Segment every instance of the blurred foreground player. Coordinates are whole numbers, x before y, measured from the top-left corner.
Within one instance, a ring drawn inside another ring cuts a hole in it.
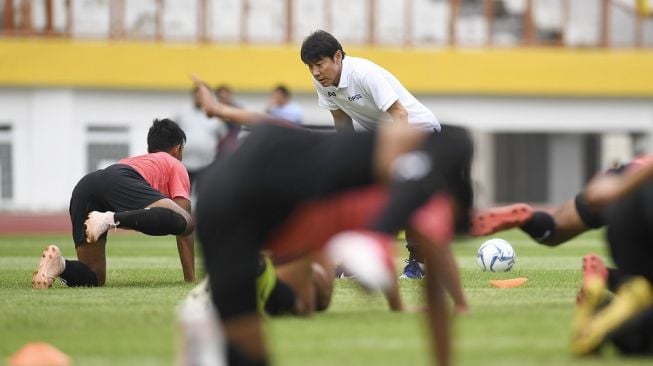
[[[534,210],[526,203],[518,203],[508,206],[491,208],[475,214],[472,223],[472,234],[477,236],[488,235],[504,230],[518,227],[537,242],[544,245],[554,247],[562,244],[587,231],[607,226],[607,212],[604,212],[605,204],[589,203],[584,191],[550,211]],[[583,258],[583,268],[584,276],[594,273],[601,274],[607,281],[608,289],[614,292],[628,277],[616,268],[607,268],[597,254],[589,254]],[[625,176],[645,174],[647,169],[653,169],[653,155],[643,155],[622,166],[610,169],[604,173],[611,176]],[[579,292],[579,300],[582,300],[582,292]]]
[[[181,162],[186,137],[182,129],[173,121],[165,119],[154,121],[147,135],[148,154],[126,158],[106,168],[88,174],[79,181],[73,191],[70,203],[70,215],[73,229],[72,233],[78,260],[65,260],[57,246],[51,245],[45,248],[37,270],[34,274],[32,284],[33,288],[50,288],[57,276],[70,287],[83,286],[103,286],[106,279],[106,257],[105,248],[108,229],[113,228],[131,229],[150,235],[176,235],[178,249],[185,281],[191,282],[195,281],[194,260],[194,242],[192,234],[194,226],[191,216],[190,183],[188,174]]]
[[[577,355],[592,354],[598,351],[604,343],[613,343],[623,354],[653,354],[653,288],[650,283],[653,278],[653,253],[650,243],[653,238],[648,228],[653,224],[653,214],[651,202],[653,198],[653,155],[640,157],[627,164],[597,176],[580,194],[556,208],[552,213],[532,210],[528,205],[522,203],[489,209],[474,216],[472,233],[476,235],[487,235],[517,226],[539,243],[549,246],[558,246],[582,233],[595,228],[606,227],[608,243],[616,268],[607,268],[598,255],[592,254],[583,257],[583,285],[578,298],[578,310],[572,330],[572,352]],[[608,290],[616,294],[611,299]]]
[[[589,183],[583,194],[591,211],[602,213],[607,227],[606,236],[612,258],[620,273],[625,280],[618,288],[614,297],[605,299],[606,278],[598,273],[585,281],[583,289],[584,299],[579,305],[572,331],[571,347],[573,353],[578,355],[595,354],[606,343],[613,343],[621,353],[631,355],[653,355],[653,245],[653,233],[650,229],[653,225],[653,164],[648,163],[624,174],[609,174],[598,176]]]
[[[281,263],[275,261],[276,274],[275,281],[263,281],[260,276],[257,285],[259,292],[259,304],[265,304],[264,310],[267,314],[274,315],[286,314],[307,315],[313,312],[326,310],[330,303],[332,295],[335,269],[333,264],[335,258],[320,248],[288,262]],[[228,106],[213,98],[205,83],[194,76],[192,78],[198,89],[198,98],[203,109],[208,116],[226,119],[251,127],[263,123],[270,123],[291,128],[300,128],[284,119],[269,115]],[[467,302],[461,287],[457,266],[452,251],[444,251],[447,274],[445,286],[454,303],[454,313],[463,315],[469,311]],[[391,310],[399,311],[406,310],[402,303],[396,279],[393,279],[387,289],[383,291],[388,301]],[[264,271],[268,262],[261,260],[258,273],[274,273],[275,271]],[[287,296],[290,292],[294,297],[293,301]],[[269,276],[261,276],[265,278],[273,278]],[[334,262],[339,264],[339,259]]]
[[[334,234],[349,230],[359,230],[337,238],[342,243],[354,245],[362,240],[373,244],[384,254],[388,272],[392,271],[388,247],[397,231],[404,227],[414,228],[423,244],[423,253],[426,259],[429,326],[433,339],[433,349],[439,365],[448,365],[450,361],[449,321],[443,286],[450,281],[449,263],[445,259],[455,230],[466,230],[472,201],[469,171],[473,147],[465,130],[451,127],[440,135],[426,134],[405,125],[387,125],[373,133],[319,134],[269,123],[255,127],[238,150],[210,167],[198,191],[197,227],[211,288],[211,295],[222,322],[228,344],[229,363],[233,365],[264,365],[268,363],[256,301],[256,279],[260,250],[267,250],[277,263],[289,262],[323,247]]]

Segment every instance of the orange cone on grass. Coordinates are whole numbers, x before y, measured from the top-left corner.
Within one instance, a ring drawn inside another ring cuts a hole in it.
[[[7,359],[7,366],[71,366],[71,361],[70,357],[55,347],[47,343],[41,342],[36,342],[32,343],[28,343]]]

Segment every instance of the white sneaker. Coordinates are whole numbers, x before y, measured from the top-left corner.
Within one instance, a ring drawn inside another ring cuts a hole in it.
[[[392,254],[392,250],[389,237],[377,233],[366,231],[346,231],[338,234],[331,238],[327,244],[327,253],[333,262],[341,264],[346,271],[352,274],[355,279],[368,290],[376,290],[387,291],[392,285],[395,274]]]
[[[37,271],[34,273],[32,283],[33,288],[38,289],[51,288],[54,281],[65,269],[65,260],[59,249],[56,245],[49,245],[44,250]]]
[[[101,235],[108,231],[112,227],[116,227],[117,225],[114,221],[114,212],[109,211],[103,212],[93,211],[89,213],[88,218],[85,222],[86,230],[86,242],[91,243],[97,242]]]

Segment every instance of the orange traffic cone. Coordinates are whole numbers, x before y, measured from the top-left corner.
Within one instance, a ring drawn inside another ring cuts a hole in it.
[[[36,342],[34,343],[28,343],[12,355],[7,361],[7,366],[71,366],[71,358],[55,347],[47,343],[41,342]]]

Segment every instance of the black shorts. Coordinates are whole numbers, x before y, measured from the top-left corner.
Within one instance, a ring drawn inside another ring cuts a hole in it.
[[[300,204],[314,199],[325,198],[349,188],[363,187],[373,183],[373,156],[375,136],[370,133],[333,134],[313,133],[304,130],[284,128],[272,125],[261,125],[253,130],[234,154],[211,165],[206,171],[198,188],[198,197],[196,206],[197,231],[204,254],[205,266],[211,280],[212,294],[222,317],[228,318],[256,311],[255,280],[259,251]]]
[[[580,193],[575,196],[575,206],[576,210],[586,227],[596,229],[605,226],[606,216],[606,212],[594,212],[590,209],[583,192]],[[629,165],[626,165],[621,165],[617,167],[608,169],[605,174],[621,175],[628,169]]]
[[[645,277],[653,283],[653,180],[649,180],[634,192],[608,207],[607,212],[607,237],[612,257],[619,271],[625,275],[640,275]]]
[[[86,243],[85,227],[84,223],[90,211],[109,211],[118,212],[145,208],[157,201],[166,198],[163,194],[153,188],[138,172],[128,165],[115,164],[104,169],[89,173],[80,180],[75,187],[71,197],[69,211],[73,229],[73,240],[76,246]],[[106,238],[105,232],[101,238]]]
[[[579,193],[575,198],[575,207],[578,214],[581,219],[586,227],[590,228],[595,229],[605,226],[605,219],[603,213],[598,213],[591,211],[588,203],[587,203],[583,193]]]

